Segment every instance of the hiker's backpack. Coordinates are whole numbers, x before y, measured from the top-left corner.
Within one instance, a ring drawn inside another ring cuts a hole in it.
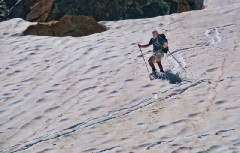
[[[161,36],[167,43],[168,41],[166,37],[164,34],[160,34],[160,38]],[[168,52],[169,48],[167,47],[168,48],[163,48],[163,52],[166,53]]]

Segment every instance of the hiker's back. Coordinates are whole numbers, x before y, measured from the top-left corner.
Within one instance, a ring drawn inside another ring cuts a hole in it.
[[[168,41],[166,37],[165,34],[159,34],[159,36],[163,38],[167,43]]]
[[[166,34],[159,34],[159,37],[163,38],[168,44],[168,41],[165,35]],[[166,53],[168,52],[169,48],[167,47],[168,48],[163,48],[163,52]]]

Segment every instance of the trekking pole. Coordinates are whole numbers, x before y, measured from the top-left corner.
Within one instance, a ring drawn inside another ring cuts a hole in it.
[[[182,68],[182,70],[183,68],[186,73],[187,71],[186,70],[180,63],[172,54],[170,51],[169,52],[172,56]]]
[[[147,64],[142,51],[140,47],[140,49],[141,53],[144,61],[149,75],[150,75],[149,68],[148,70]]]

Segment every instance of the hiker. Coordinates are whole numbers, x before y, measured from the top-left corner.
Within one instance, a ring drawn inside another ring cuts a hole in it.
[[[151,66],[152,70],[152,74],[156,74],[157,72],[155,67],[154,64],[157,63],[160,69],[161,70],[159,71],[164,73],[163,67],[161,63],[162,58],[163,60],[164,54],[165,53],[167,53],[168,49],[168,43],[166,38],[164,34],[158,34],[158,33],[155,29],[152,33],[153,37],[151,38],[149,43],[145,45],[142,45],[138,44],[138,47],[141,48],[146,48],[150,46],[151,45],[153,45],[153,51],[154,55],[150,57],[148,61],[150,66]]]

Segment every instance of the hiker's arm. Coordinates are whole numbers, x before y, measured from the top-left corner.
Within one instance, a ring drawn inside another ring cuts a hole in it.
[[[146,48],[150,46],[149,44],[143,45],[138,44],[138,47],[141,48]]]
[[[153,44],[153,42],[151,38],[149,42],[149,43],[145,45],[142,45],[138,44],[138,47],[141,48],[146,48]]]

